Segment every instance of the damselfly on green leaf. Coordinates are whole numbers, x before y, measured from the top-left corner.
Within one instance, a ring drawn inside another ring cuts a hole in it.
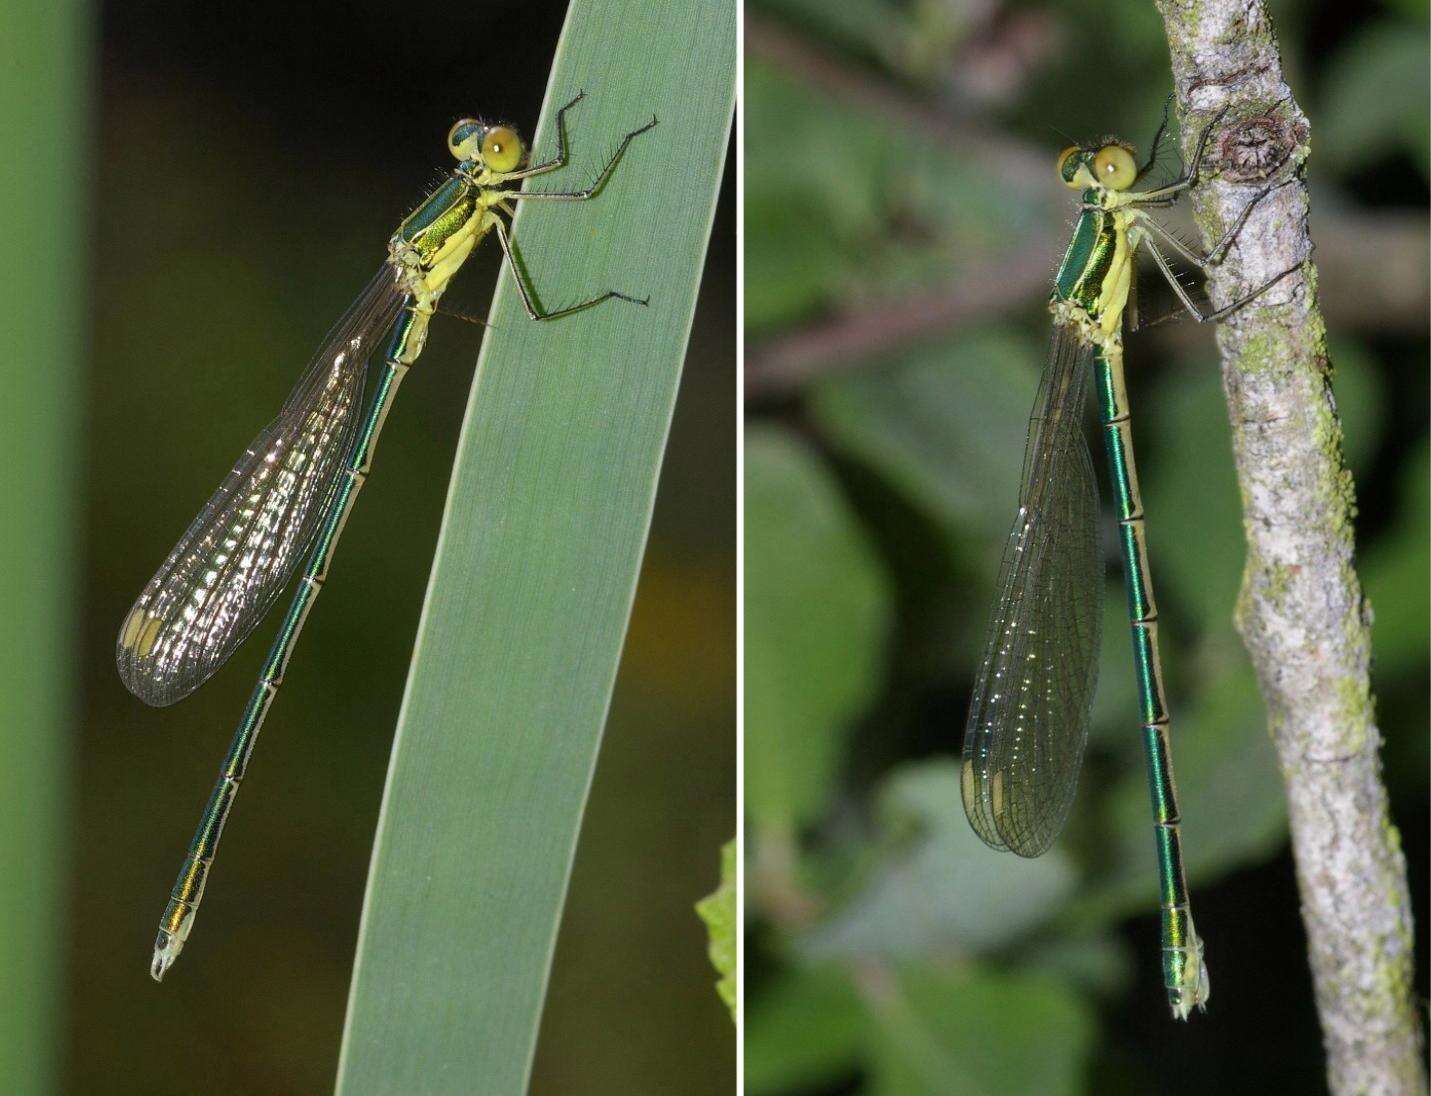
[[[557,151],[551,159],[528,167],[524,140],[512,126],[464,118],[450,129],[446,143],[458,166],[397,229],[383,265],[318,350],[274,420],[254,439],[137,599],[120,628],[116,652],[119,675],[135,696],[155,706],[177,702],[202,684],[226,661],[268,612],[307,555],[299,583],[241,718],[160,924],[150,972],[159,981],[178,957],[192,928],[223,830],[265,716],[280,686],[303,624],[325,582],[341,532],[371,468],[378,437],[402,379],[422,351],[431,319],[450,280],[488,232],[496,235],[530,319],[551,321],[615,299],[644,306],[649,299],[609,290],[568,307],[546,312],[514,254],[506,221],[518,201],[585,201],[601,191],[630,142],[656,125],[656,119],[626,134],[590,185],[576,191],[524,190],[522,181],[563,168],[567,162],[566,114],[584,97],[578,93],[557,114]],[[374,395],[364,404],[366,366],[378,340],[392,329]]]

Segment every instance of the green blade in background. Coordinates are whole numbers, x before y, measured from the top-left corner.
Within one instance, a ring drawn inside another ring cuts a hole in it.
[[[67,852],[62,831],[68,796],[68,738],[76,701],[78,486],[76,449],[84,407],[79,391],[85,245],[89,227],[84,212],[81,158],[92,150],[84,114],[89,81],[89,14],[85,5],[21,2],[0,7],[0,111],[8,170],[0,171],[0,227],[11,261],[0,266],[0,328],[10,335],[0,419],[0,694],[5,698],[5,725],[0,731],[0,984],[5,987],[5,1006],[0,1015],[0,1072],[7,1094],[46,1093],[56,1088],[63,988]]]
[[[588,97],[568,115],[572,163],[565,172],[535,180],[534,189],[567,189],[587,181],[623,133],[659,116],[660,125],[632,145],[602,194],[589,203],[533,203],[520,207],[512,236],[547,308],[555,308],[609,288],[651,297],[649,309],[615,302],[551,324],[529,321],[504,270],[474,380],[390,764],[366,894],[338,1077],[339,1093],[523,1092],[527,1083],[563,901],[641,561],[724,161],[734,100],[735,12],[733,1],[575,0],[561,36],[535,146],[539,158],[554,147],[554,111],[582,89]]]

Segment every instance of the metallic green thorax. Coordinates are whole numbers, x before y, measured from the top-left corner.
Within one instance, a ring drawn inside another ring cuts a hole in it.
[[[430,264],[442,248],[453,235],[463,228],[478,210],[478,188],[460,175],[454,174],[427,198],[398,228],[394,239],[410,244],[426,263]]]
[[[1099,319],[1099,304],[1104,282],[1111,268],[1116,248],[1116,234],[1113,214],[1099,208],[1087,208],[1097,201],[1093,191],[1085,191],[1083,197],[1085,204],[1055,279],[1054,298],[1076,303],[1094,319]]]
[[[1202,959],[1202,944],[1193,926],[1183,866],[1177,799],[1170,752],[1170,718],[1163,686],[1157,634],[1158,615],[1149,572],[1143,509],[1139,491],[1124,376],[1121,326],[1131,254],[1137,243],[1122,212],[1099,207],[1096,191],[1085,191],[1079,220],[1057,275],[1051,299],[1055,322],[1073,327],[1073,336],[1092,347],[1101,426],[1119,526],[1140,711],[1140,720],[1154,816],[1161,910],[1162,961],[1165,985],[1174,1014],[1184,1019],[1193,1006],[1202,1006],[1209,993],[1208,975]],[[1126,248],[1119,249],[1119,234],[1125,236]],[[1120,291],[1115,284],[1121,277],[1126,286]]]

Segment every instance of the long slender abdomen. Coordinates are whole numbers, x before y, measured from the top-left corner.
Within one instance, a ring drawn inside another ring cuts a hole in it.
[[[1142,736],[1154,818],[1159,877],[1164,982],[1174,1014],[1183,1019],[1193,1006],[1202,1007],[1210,992],[1200,942],[1192,923],[1181,849],[1180,816],[1171,759],[1170,724],[1158,644],[1158,615],[1149,572],[1144,516],[1136,470],[1120,343],[1116,338],[1100,349],[1096,361],[1099,413],[1113,489],[1125,575]]]

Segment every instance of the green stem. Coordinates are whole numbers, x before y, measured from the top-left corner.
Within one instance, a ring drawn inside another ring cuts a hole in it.
[[[85,402],[80,390],[82,335],[89,320],[85,291],[86,258],[92,234],[84,200],[93,179],[95,138],[87,118],[90,66],[88,11],[82,4],[22,1],[0,5],[0,118],[4,120],[6,169],[0,171],[0,228],[10,260],[0,265],[0,329],[13,334],[0,412],[0,691],[5,697],[5,728],[0,734],[0,979],[7,1001],[0,1020],[0,1073],[5,1091],[22,1096],[56,1091],[64,1016],[69,851],[64,822],[68,814],[70,755],[79,730],[73,722],[80,688],[78,538],[79,463]]]

